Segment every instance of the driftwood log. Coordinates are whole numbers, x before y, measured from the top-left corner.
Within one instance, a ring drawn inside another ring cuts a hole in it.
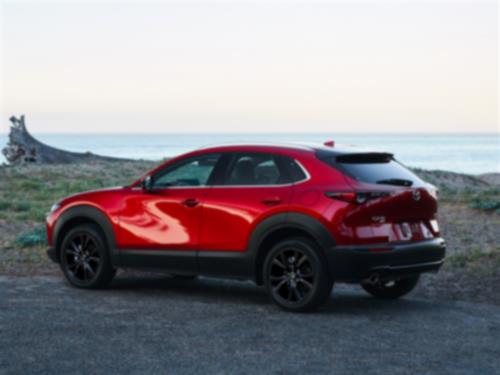
[[[97,161],[101,160],[108,161],[123,161],[128,159],[117,158],[97,155],[90,152],[80,153],[67,151],[52,147],[39,141],[30,134],[26,128],[24,114],[19,119],[14,116],[9,119],[12,123],[10,130],[8,143],[2,152],[9,164],[24,164],[28,163],[47,164],[59,164],[83,162]]]

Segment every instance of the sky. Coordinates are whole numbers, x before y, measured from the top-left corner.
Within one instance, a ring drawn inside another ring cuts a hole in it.
[[[32,3],[0,0],[0,116],[0,132],[8,131],[8,116],[26,114],[28,127],[33,132],[117,133],[202,132],[498,132],[498,4],[494,2],[437,2],[423,1],[401,2],[293,2],[263,3],[127,2]]]

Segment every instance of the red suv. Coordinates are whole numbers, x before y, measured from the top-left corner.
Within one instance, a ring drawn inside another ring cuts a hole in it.
[[[368,293],[381,298],[397,298],[410,292],[416,286],[420,273],[438,270],[445,259],[445,242],[441,237],[436,219],[437,190],[407,169],[389,153],[368,151],[352,147],[338,147],[329,141],[323,146],[271,145],[227,145],[199,150],[171,159],[128,186],[88,192],[66,198],[54,205],[47,219],[50,258],[59,263],[68,281],[75,286],[85,288],[103,287],[111,281],[118,267],[162,269],[178,277],[204,275],[254,280],[259,285],[264,285],[274,302],[287,310],[304,311],[316,307],[328,298],[334,282],[360,283]]]

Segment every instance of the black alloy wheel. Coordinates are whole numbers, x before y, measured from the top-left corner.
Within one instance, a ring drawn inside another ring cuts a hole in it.
[[[326,300],[330,293],[333,284],[317,245],[308,239],[298,238],[280,242],[272,248],[266,259],[264,269],[264,279],[267,290],[274,302],[284,309],[292,311],[307,311],[316,308]]]
[[[85,283],[90,282],[96,276],[100,263],[100,256],[95,239],[91,237],[88,233],[82,232],[74,235],[68,242],[63,250],[65,255],[66,262],[68,270],[72,278]]]
[[[289,303],[301,303],[313,290],[315,278],[310,261],[304,253],[300,250],[292,248],[285,248],[278,253],[272,261],[270,279],[273,294],[276,298],[280,298]]]
[[[116,272],[111,266],[107,248],[98,228],[94,225],[86,224],[73,228],[67,233],[62,242],[60,253],[60,261],[61,267],[67,279],[72,285],[83,288],[97,288],[102,287],[108,284],[114,276]]]

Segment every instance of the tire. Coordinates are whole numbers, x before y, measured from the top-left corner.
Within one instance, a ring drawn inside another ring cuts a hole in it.
[[[109,284],[116,274],[116,270],[112,266],[107,245],[105,240],[100,230],[96,225],[88,224],[82,224],[73,228],[66,233],[61,244],[60,253],[60,266],[68,282],[75,287],[87,289],[94,289],[103,288]]]
[[[264,285],[273,302],[285,310],[295,312],[305,312],[314,310],[324,303],[330,295],[333,283],[320,249],[313,241],[305,238],[292,238],[277,243],[269,252],[263,264]]]
[[[413,290],[418,283],[420,275],[415,276],[407,277],[394,280],[380,281],[376,283],[362,283],[361,285],[364,290],[373,296],[377,298],[384,299],[396,299],[401,297],[407,294]]]

